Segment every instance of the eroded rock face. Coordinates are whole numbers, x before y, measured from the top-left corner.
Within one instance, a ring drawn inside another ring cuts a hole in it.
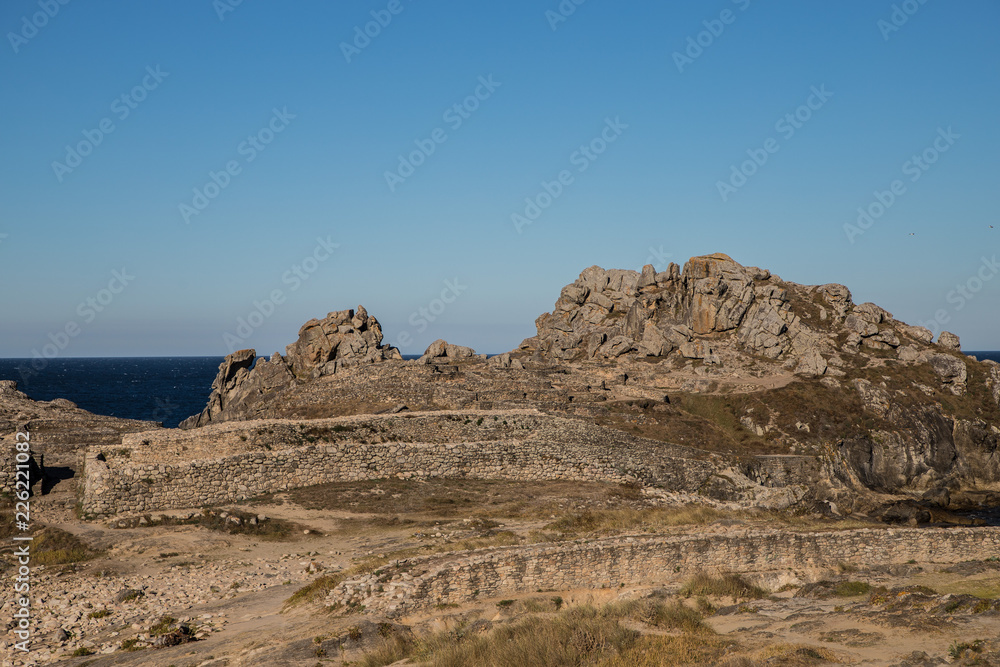
[[[382,345],[382,329],[376,318],[369,315],[362,305],[356,310],[331,311],[323,320],[313,319],[301,327],[297,341],[287,347],[285,356],[275,353],[270,360],[257,358],[255,350],[241,350],[227,356],[220,366],[206,407],[201,413],[181,422],[180,428],[194,428],[220,420],[252,418],[266,412],[266,401],[275,394],[301,381],[334,374],[339,369],[393,359],[402,359],[398,349]]]
[[[957,351],[961,349],[960,338],[956,335],[947,331],[943,331],[939,336],[937,344],[943,348]]]
[[[892,316],[872,304],[854,305],[847,287],[831,284],[813,288],[787,283],[763,269],[742,266],[723,253],[689,259],[682,272],[675,263],[659,274],[648,264],[640,273],[591,267],[582,272],[576,282],[564,288],[553,312],[542,315],[536,322],[538,335],[523,342],[520,349],[542,359],[557,361],[607,360],[628,357],[666,357],[676,350],[681,357],[719,364],[732,354],[749,354],[778,361],[790,356],[801,362],[790,366],[805,375],[824,375],[829,357],[836,352],[833,329],[853,332],[855,347],[869,338],[868,346],[880,348],[900,345],[895,333],[878,325]],[[794,297],[817,305],[815,322],[806,323],[793,306]]]
[[[694,362],[736,372],[754,367],[754,360],[775,362],[767,372],[790,372],[803,377],[844,376],[843,366],[863,367],[883,364],[886,357],[914,364],[928,364],[948,391],[960,396],[966,392],[967,375],[957,336],[944,331],[935,346],[930,330],[896,321],[891,313],[873,303],[854,304],[849,288],[839,284],[808,286],[787,282],[765,270],[741,265],[725,254],[715,254],[689,259],[682,272],[675,263],[659,274],[649,264],[639,272],[590,267],[562,291],[553,311],[536,319],[537,335],[522,342],[519,349],[532,359],[548,363],[625,361],[660,357],[681,364]]]
[[[987,360],[983,362],[987,368],[987,377],[986,384],[990,389],[995,402],[1000,406],[1000,364],[991,360]]]
[[[934,371],[953,394],[960,395],[965,393],[968,374],[966,363],[957,357],[949,354],[931,354],[926,356],[926,360]]]
[[[16,381],[4,380],[0,380],[0,396],[8,398],[12,398],[24,400],[28,399],[27,395],[17,389],[18,386]]]

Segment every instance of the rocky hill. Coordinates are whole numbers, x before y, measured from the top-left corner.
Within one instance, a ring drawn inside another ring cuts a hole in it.
[[[659,274],[649,264],[640,272],[588,267],[575,282],[563,289],[553,311],[537,318],[538,335],[523,342],[520,349],[535,358],[562,362],[630,358],[666,358],[676,352],[676,356],[735,371],[759,369],[763,360],[778,361],[781,367],[798,375],[844,377],[844,365],[887,352],[896,352],[905,361],[914,361],[923,354],[956,393],[961,394],[967,377],[954,357],[931,349],[932,332],[896,321],[889,312],[871,303],[855,305],[847,287],[837,284],[806,286],[784,281],[764,269],[741,266],[724,254],[691,258],[682,272],[675,263]],[[946,332],[937,345],[951,351],[959,349],[958,338]]]
[[[850,506],[863,493],[921,495],[964,507],[1000,490],[1000,366],[961,354],[959,338],[945,331],[935,343],[929,330],[901,322],[875,303],[855,304],[848,288],[837,284],[806,286],[786,281],[764,269],[742,266],[724,254],[689,259],[682,271],[676,264],[659,273],[647,265],[641,272],[590,267],[561,292],[553,311],[537,318],[537,334],[510,352],[487,359],[469,348],[436,341],[420,360],[402,361],[397,350],[382,346],[381,326],[361,307],[307,323],[285,354],[259,360],[251,349],[233,354],[221,365],[207,409],[181,425],[188,428],[224,421],[274,418],[309,419],[403,411],[535,409],[550,415],[570,416],[666,442],[687,445],[733,457],[797,454],[822,462],[823,478],[808,480],[817,496]]]

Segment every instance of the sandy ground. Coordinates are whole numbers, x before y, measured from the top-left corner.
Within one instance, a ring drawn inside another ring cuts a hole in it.
[[[465,537],[469,532],[456,514],[440,521],[441,525],[422,514],[414,524],[365,526],[372,515],[341,509],[306,509],[280,495],[269,502],[242,506],[250,513],[300,524],[290,541],[270,541],[208,530],[197,525],[120,528],[102,523],[81,523],[73,515],[74,480],[66,480],[51,494],[34,500],[36,515],[105,551],[101,557],[77,566],[37,567],[34,573],[33,600],[36,626],[32,652],[26,656],[5,648],[0,656],[4,665],[145,665],[156,667],[347,664],[379,641],[376,620],[360,616],[339,616],[309,605],[283,610],[285,601],[298,589],[324,572],[346,569],[358,558]],[[733,599],[711,599],[718,612],[706,620],[719,634],[750,648],[780,642],[831,649],[843,664],[895,666],[916,650],[944,660],[953,642],[1000,636],[1000,618],[997,614],[931,613],[918,609],[888,613],[868,603],[868,595],[851,598],[800,597],[793,588],[764,599],[733,606]],[[890,588],[923,584],[943,593],[1000,594],[1000,564],[980,564],[970,569],[918,563],[907,567],[865,572],[801,572],[810,578],[852,579]],[[446,630],[478,621],[503,622],[511,617],[488,599],[457,608],[435,609],[394,621],[422,632]],[[124,651],[121,645],[133,639],[150,639],[150,627],[164,616],[195,625],[200,640],[171,647]],[[598,604],[649,593],[641,587],[610,591],[559,591],[566,605]],[[538,529],[546,522],[537,518],[506,522],[503,528],[522,534]],[[143,592],[135,600],[115,601],[127,590]],[[564,506],[573,507],[574,499],[565,499]],[[724,525],[704,529],[727,530]],[[94,652],[74,657],[73,652]]]

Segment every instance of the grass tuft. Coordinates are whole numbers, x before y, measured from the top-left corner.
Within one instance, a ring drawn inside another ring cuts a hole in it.
[[[687,597],[696,596],[727,596],[737,600],[742,599],[758,599],[767,597],[770,593],[761,587],[751,584],[737,574],[724,574],[716,577],[706,573],[699,573],[685,583],[679,592]]]

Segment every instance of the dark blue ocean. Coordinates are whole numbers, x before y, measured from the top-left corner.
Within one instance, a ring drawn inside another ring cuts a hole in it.
[[[72,358],[48,360],[40,369],[33,367],[30,359],[0,359],[0,379],[16,380],[19,389],[35,400],[48,400],[64,398],[91,412],[118,417],[162,422],[166,427],[176,427],[178,423],[189,416],[200,413],[207,403],[213,381],[223,357],[157,357],[153,358]]]
[[[36,369],[28,359],[0,359],[0,379],[18,381],[19,389],[35,400],[48,400],[64,398],[91,412],[118,417],[162,422],[166,427],[176,427],[180,421],[201,411],[206,405],[214,378],[223,359],[219,357],[155,357],[151,358],[75,358],[48,360],[42,368]],[[1000,351],[967,353],[981,359],[991,359],[1000,362]]]

